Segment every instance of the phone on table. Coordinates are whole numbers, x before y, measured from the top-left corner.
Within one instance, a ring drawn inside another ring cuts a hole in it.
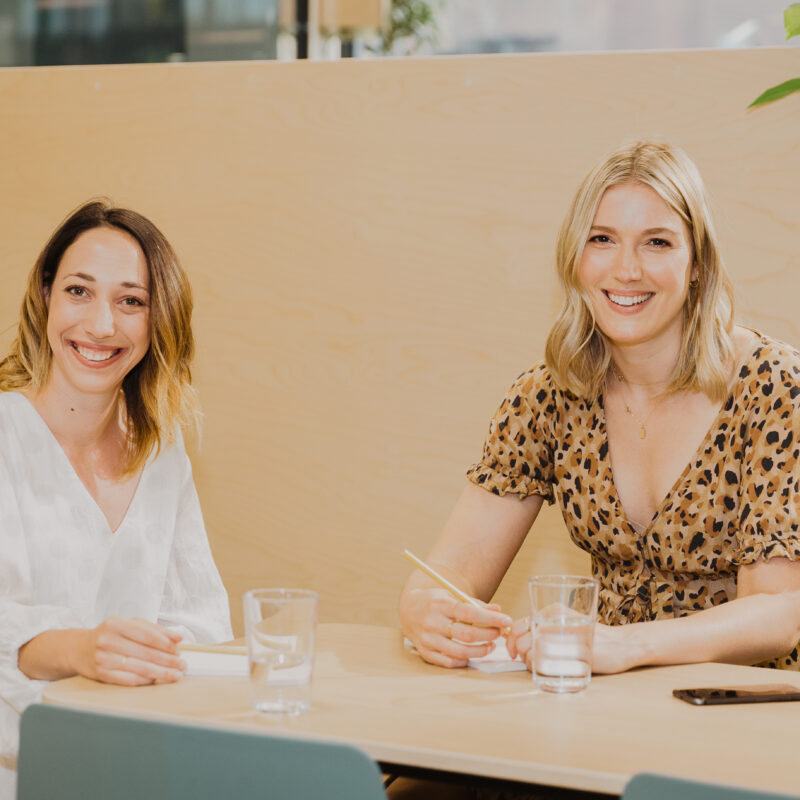
[[[694,705],[704,705],[771,702],[800,700],[800,688],[787,684],[768,684],[763,685],[674,689],[672,694],[677,698]]]

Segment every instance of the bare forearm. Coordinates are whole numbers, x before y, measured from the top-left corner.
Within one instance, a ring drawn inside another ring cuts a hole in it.
[[[55,680],[77,674],[96,680],[130,686],[180,680],[186,667],[178,652],[177,646],[182,636],[147,620],[116,617],[110,617],[95,628],[47,631],[35,637],[20,648],[18,659],[19,669],[32,679]]]
[[[450,567],[446,564],[429,557],[425,559],[427,563],[450,582],[471,596],[476,596],[474,587],[467,577],[457,570]],[[438,583],[420,570],[415,569],[408,578],[402,590],[401,597],[415,590],[422,590],[440,588]]]
[[[681,618],[660,620],[626,626],[618,631],[618,635],[625,639],[632,661],[627,667],[712,661],[745,664],[751,664],[788,653],[800,639],[800,591],[775,594],[754,594]]]
[[[56,680],[78,674],[78,654],[85,644],[88,631],[81,629],[47,631],[35,637],[20,648],[18,659],[19,669],[29,678],[41,680]]]
[[[471,595],[485,601],[490,600],[534,521],[542,504],[542,498],[535,495],[520,500],[516,495],[497,496],[472,484],[467,484],[447,521],[439,538],[430,552],[423,556],[429,564],[453,583]],[[432,588],[437,585],[421,572],[415,570],[404,588],[404,594],[411,590]]]
[[[538,513],[543,498],[534,495],[523,499],[509,496],[501,497],[468,483],[463,491],[439,539],[425,559],[431,567],[472,597],[489,601]],[[495,607],[480,607],[457,600],[420,571],[414,570],[401,593],[399,611],[403,630],[425,660],[445,667],[464,666],[469,658],[485,655],[493,647],[492,643],[513,621]]]

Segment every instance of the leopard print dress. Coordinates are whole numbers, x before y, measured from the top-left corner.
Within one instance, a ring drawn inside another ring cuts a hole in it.
[[[472,482],[496,494],[541,495],[551,503],[558,502],[572,540],[591,555],[592,572],[599,582],[599,618],[608,625],[684,616],[735,599],[738,567],[775,556],[800,560],[800,353],[787,345],[760,334],[750,354],[745,357],[731,393],[689,463],[644,530],[627,519],[613,483],[602,396],[591,402],[560,392],[543,363],[531,368],[515,381],[492,420],[481,460],[466,473]],[[764,665],[798,670],[798,648]]]

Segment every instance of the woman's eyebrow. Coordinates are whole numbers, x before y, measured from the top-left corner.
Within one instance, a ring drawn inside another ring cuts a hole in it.
[[[64,279],[73,278],[78,278],[90,282],[96,282],[96,279],[91,275],[79,272],[77,273],[72,273],[64,276]],[[144,286],[136,282],[124,281],[119,284],[123,288],[139,289],[145,292],[149,293],[149,290]]]
[[[661,234],[667,234],[676,237],[679,235],[675,230],[669,228],[663,227],[656,227],[652,228],[649,228],[643,231],[643,233],[648,235]]]
[[[68,274],[64,276],[65,279],[74,277],[90,282],[95,282],[95,278],[89,274],[77,272],[78,273],[74,273]]]
[[[667,234],[676,237],[680,235],[673,229],[665,227],[653,227],[651,228],[647,228],[641,232],[645,235]],[[590,229],[592,231],[598,231],[608,233],[615,233],[616,229],[612,227],[601,225],[595,225],[593,224]]]

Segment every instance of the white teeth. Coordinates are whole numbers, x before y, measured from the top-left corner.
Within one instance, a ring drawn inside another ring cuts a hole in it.
[[[652,296],[652,292],[634,296],[624,296],[616,295],[610,292],[607,292],[608,297],[616,304],[624,306],[631,306],[641,304]]]
[[[98,351],[92,350],[88,350],[74,343],[73,345],[79,354],[87,360],[95,362],[100,362],[108,360],[118,353],[119,350]]]

